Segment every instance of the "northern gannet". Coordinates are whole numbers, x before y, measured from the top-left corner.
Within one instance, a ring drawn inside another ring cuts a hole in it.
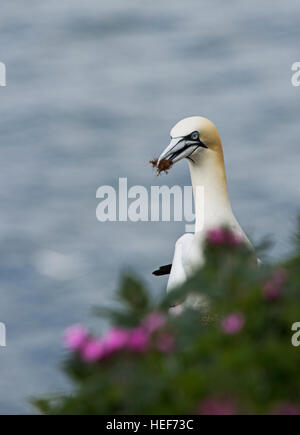
[[[251,247],[250,242],[237,221],[233,213],[228,194],[222,145],[219,133],[215,125],[205,117],[193,116],[181,120],[170,130],[171,142],[159,157],[157,164],[164,159],[170,160],[173,164],[185,158],[188,160],[195,204],[195,234],[187,233],[180,237],[176,243],[172,264],[164,266],[153,272],[156,276],[170,274],[167,287],[167,292],[184,282],[194,268],[203,265],[203,247],[205,236],[208,230],[222,226],[228,227]],[[201,187],[204,197],[204,201],[198,202],[197,197],[197,186]]]

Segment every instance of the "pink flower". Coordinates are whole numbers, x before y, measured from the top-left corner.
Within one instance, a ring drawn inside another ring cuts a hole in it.
[[[237,414],[237,407],[235,401],[231,399],[221,398],[212,396],[205,399],[200,405],[198,409],[198,414],[207,415],[232,415]]]
[[[81,356],[84,361],[89,363],[98,361],[107,355],[107,351],[106,344],[103,339],[95,338],[90,338],[85,345],[81,351]]]
[[[151,333],[165,326],[166,322],[166,318],[164,314],[159,312],[154,312],[150,314],[142,321],[141,325],[150,333]]]
[[[300,415],[300,409],[299,405],[289,402],[285,402],[277,405],[272,413],[272,414],[279,415]]]
[[[72,351],[80,351],[88,340],[89,334],[86,328],[79,324],[74,324],[76,325],[71,326],[65,330],[63,338],[63,342],[66,348]]]
[[[112,328],[108,333],[104,339],[106,344],[107,350],[107,352],[112,353],[119,350],[124,348],[128,345],[130,338],[130,331],[126,330],[127,329],[116,328]]]
[[[282,268],[275,270],[275,271],[273,275],[273,279],[272,277],[274,283],[278,285],[283,285],[288,279],[288,274],[287,270],[286,270]]]
[[[235,334],[241,331],[244,326],[245,322],[245,318],[243,314],[238,312],[229,315],[221,320],[221,327],[224,333],[228,335]]]
[[[145,329],[141,327],[136,327],[138,328],[133,329],[131,333],[128,345],[128,349],[139,352],[143,352],[147,350],[149,346],[149,335]]]
[[[225,238],[223,232],[223,231],[224,230],[216,228],[218,229],[212,229],[207,232],[207,238],[210,243],[215,244],[222,244],[225,242]]]
[[[171,334],[167,332],[162,332],[164,333],[159,334],[157,338],[157,341],[156,346],[159,351],[166,353],[171,353],[174,351],[175,347],[175,343],[174,336]]]
[[[288,278],[288,272],[284,269],[277,269],[273,274],[269,280],[264,286],[262,290],[262,295],[264,299],[271,301],[275,300],[280,296],[282,289],[282,287],[287,280]]]
[[[225,244],[235,246],[241,244],[242,240],[241,236],[238,234],[233,232],[228,229],[224,228],[217,228],[209,230],[208,229],[207,236],[207,241],[212,244],[217,245],[221,245]]]
[[[279,297],[281,293],[281,289],[279,286],[275,285],[271,282],[267,282],[264,286],[262,290],[262,294],[264,299],[271,301],[275,300]]]

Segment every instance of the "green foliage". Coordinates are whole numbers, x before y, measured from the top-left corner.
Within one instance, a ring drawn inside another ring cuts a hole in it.
[[[300,349],[291,344],[291,325],[300,320],[300,246],[299,235],[296,239],[294,254],[279,265],[257,264],[252,254],[245,245],[217,244],[207,243],[205,255],[206,261],[205,266],[194,274],[183,286],[158,300],[153,300],[149,292],[137,279],[128,276],[123,279],[118,293],[119,309],[111,310],[99,309],[98,313],[110,315],[113,325],[124,328],[136,328],[150,312],[166,313],[166,324],[161,328],[175,339],[175,348],[164,352],[152,345],[140,353],[124,348],[94,362],[87,362],[79,352],[70,352],[63,368],[74,384],[72,393],[59,395],[35,400],[34,404],[44,414],[170,414],[209,413],[255,413],[298,412],[300,404],[300,377],[297,370],[300,365]],[[168,307],[185,300],[185,309],[179,317],[168,314]]]

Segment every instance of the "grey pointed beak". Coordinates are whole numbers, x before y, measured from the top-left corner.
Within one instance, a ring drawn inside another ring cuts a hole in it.
[[[197,141],[186,140],[184,137],[178,137],[176,138],[172,138],[169,144],[159,157],[158,164],[164,159],[172,161],[174,163],[192,154],[201,144]]]

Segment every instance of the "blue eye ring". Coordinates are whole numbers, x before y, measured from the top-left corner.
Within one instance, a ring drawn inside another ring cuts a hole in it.
[[[191,135],[191,139],[194,140],[198,140],[199,138],[199,132],[198,131],[194,131]]]

